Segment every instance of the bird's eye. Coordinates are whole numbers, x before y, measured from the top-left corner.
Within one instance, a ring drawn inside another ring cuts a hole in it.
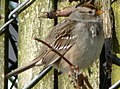
[[[92,11],[87,12],[90,14],[92,14]]]
[[[95,15],[95,11],[93,10],[91,10],[86,13],[89,15]]]

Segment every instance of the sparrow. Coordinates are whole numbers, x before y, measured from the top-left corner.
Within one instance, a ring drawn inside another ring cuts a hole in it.
[[[94,60],[96,60],[99,56],[101,52],[104,41],[104,36],[102,20],[100,17],[100,15],[102,11],[97,9],[95,6],[88,3],[76,7],[68,17],[69,18],[67,18],[52,28],[52,29],[46,38],[45,41],[47,43],[54,49],[64,56],[68,61],[74,65],[77,65],[79,68],[79,70],[87,68],[88,66],[92,64]],[[7,74],[5,77],[9,77],[13,75],[16,75],[26,70],[35,66],[39,66],[44,65],[45,67],[51,65],[55,68],[64,73],[69,71],[71,70],[70,67],[69,63],[68,63],[61,57],[60,56],[45,45],[43,45],[41,51],[42,54],[26,65],[19,68]]]

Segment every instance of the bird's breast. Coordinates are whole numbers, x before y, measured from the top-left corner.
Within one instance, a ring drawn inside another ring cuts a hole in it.
[[[98,23],[78,23],[75,27],[75,28],[72,33],[72,35],[76,38],[75,43],[70,49],[64,56],[72,63],[75,65],[78,65],[80,69],[82,69],[87,67],[96,59],[97,59],[101,52],[104,41],[103,29],[101,29],[101,25],[100,27]],[[61,61],[59,65],[59,68],[65,70],[65,71],[68,70],[69,66],[65,61]]]

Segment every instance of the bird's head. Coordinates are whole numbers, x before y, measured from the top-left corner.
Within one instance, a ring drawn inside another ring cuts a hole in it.
[[[84,19],[82,20],[87,19],[91,19],[95,18],[103,13],[103,11],[98,9],[95,5],[89,4],[82,4],[84,5],[77,6],[75,10],[71,13],[70,18],[73,19],[77,19],[75,20],[80,19]]]

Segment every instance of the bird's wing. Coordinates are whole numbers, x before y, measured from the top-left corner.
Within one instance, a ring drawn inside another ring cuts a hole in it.
[[[70,34],[73,29],[74,29],[75,23],[72,21],[68,21],[70,20],[63,22],[54,27],[49,34],[46,39],[45,42],[49,43],[52,47],[58,51],[63,54],[67,53],[66,52],[70,47],[71,46],[74,44],[74,35],[72,39],[72,34]],[[46,63],[48,64],[52,62],[53,61],[55,60],[53,59],[60,57],[54,53],[55,52],[50,51],[50,49],[45,46],[43,46],[43,50],[45,47],[46,51],[44,49],[44,53],[43,51],[42,55],[39,56],[32,61],[25,65],[20,67],[9,73],[4,76],[7,78],[11,76],[16,75],[24,71],[33,67],[42,60],[41,64],[42,63]],[[48,39],[49,37],[49,41]]]
[[[75,43],[76,40],[74,39],[76,39],[74,35],[73,35],[71,31],[73,31],[74,27],[75,29],[76,22],[74,21],[69,20],[65,21],[61,23],[54,27],[47,37],[46,39],[47,39],[46,43],[47,42],[56,50],[60,53],[64,55]],[[36,65],[41,65],[42,63],[46,65],[52,64],[53,63],[57,61],[60,57],[61,56],[59,56],[54,52],[50,50],[52,49],[47,48],[44,54],[43,55],[42,59],[38,62],[37,61]],[[48,40],[49,39],[51,40]]]

